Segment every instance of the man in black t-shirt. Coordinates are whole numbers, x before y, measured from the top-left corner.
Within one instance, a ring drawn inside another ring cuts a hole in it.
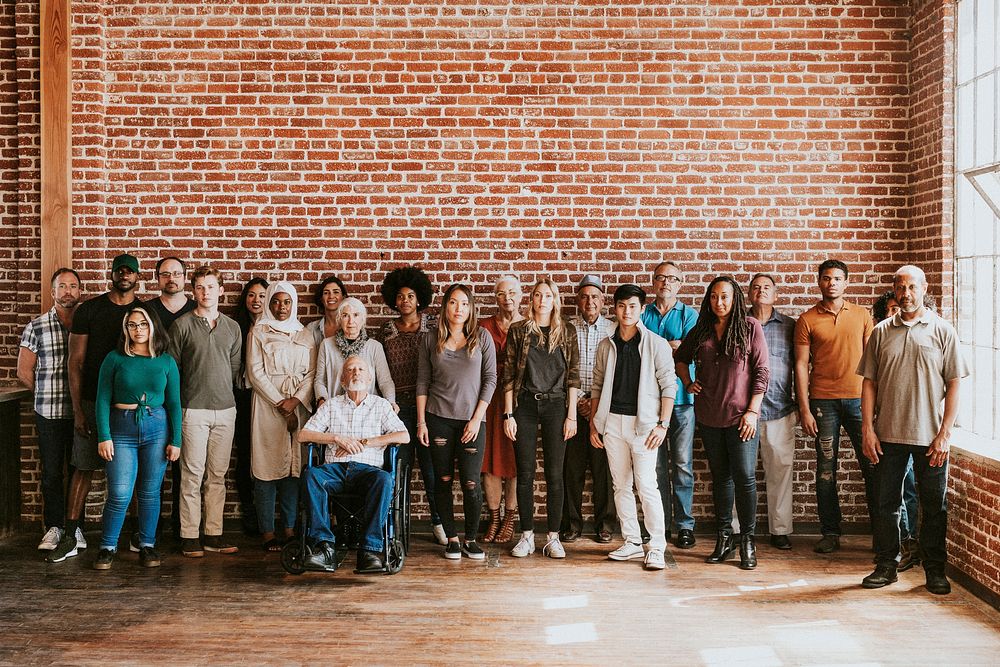
[[[114,259],[110,275],[111,290],[80,305],[75,313],[69,339],[69,385],[74,415],[74,440],[71,462],[74,468],[67,496],[67,505],[64,535],[57,546],[46,558],[46,562],[60,562],[77,554],[79,549],[86,548],[86,542],[79,528],[85,503],[90,490],[93,471],[104,468],[104,460],[98,455],[96,426],[94,411],[100,368],[107,354],[115,348],[123,331],[122,325],[126,312],[136,299],[135,291],[138,284],[138,260],[130,254],[121,254]]]

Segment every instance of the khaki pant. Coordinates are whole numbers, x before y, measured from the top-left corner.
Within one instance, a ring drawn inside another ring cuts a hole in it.
[[[204,534],[211,536],[221,535],[223,531],[223,514],[226,492],[224,478],[229,466],[235,426],[236,408],[223,410],[183,409],[182,417],[181,480],[180,511],[180,534],[182,539],[198,539],[204,517]],[[202,495],[204,495],[204,516],[202,510]]]
[[[790,535],[793,531],[793,467],[795,455],[795,428],[798,422],[798,414],[793,411],[784,417],[759,423],[760,439],[760,449],[765,475],[769,531],[770,535]]]

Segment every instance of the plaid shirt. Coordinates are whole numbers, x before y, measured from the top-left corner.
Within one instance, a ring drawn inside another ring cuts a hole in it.
[[[32,321],[26,326],[19,345],[29,350],[37,356],[35,371],[34,410],[42,417],[48,419],[71,419],[73,415],[68,379],[68,344],[69,330],[61,323],[54,306],[50,311]]]
[[[767,390],[762,401],[760,419],[766,421],[782,418],[795,410],[797,406],[793,397],[794,357],[794,340],[795,320],[781,313],[776,309],[772,309],[772,313],[767,322],[761,323],[769,353],[770,378]]]
[[[575,316],[570,321],[576,329],[579,353],[580,398],[589,397],[593,379],[593,370],[598,344],[605,338],[609,337],[614,329],[614,322],[603,317],[599,317],[594,324],[588,324],[582,316]]]
[[[369,393],[358,406],[345,394],[340,394],[324,402],[314,415],[308,421],[302,429],[361,439],[378,437],[390,433],[406,431],[406,427],[394,412],[390,403],[384,398]],[[384,446],[378,447],[368,446],[359,454],[340,456],[335,455],[337,448],[333,446],[326,446],[325,463],[342,462],[358,462],[382,468],[384,460]]]

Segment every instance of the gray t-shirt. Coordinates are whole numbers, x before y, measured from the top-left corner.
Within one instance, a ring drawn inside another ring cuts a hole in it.
[[[220,313],[215,328],[211,327],[208,321],[193,311],[178,318],[171,328],[169,351],[177,363],[181,380],[181,406],[186,409],[224,410],[235,406],[233,388],[242,365],[242,335],[238,324],[230,318]]]
[[[957,335],[953,327],[929,309],[918,319],[906,323],[898,314],[875,327],[865,348],[857,370],[858,374],[878,384],[876,399],[875,431],[882,442],[928,447],[941,427],[943,416],[943,402],[947,381],[968,376],[969,372],[960,352]]]
[[[424,336],[419,346],[418,371],[416,386],[416,396],[427,396],[426,411],[447,419],[470,420],[480,400],[489,404],[497,385],[496,354],[491,335],[484,328],[479,328],[479,342],[470,356],[465,348],[455,351],[444,349],[438,354],[436,350],[437,340],[433,332]]]

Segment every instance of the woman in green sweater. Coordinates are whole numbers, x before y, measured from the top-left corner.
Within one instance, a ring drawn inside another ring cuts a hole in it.
[[[174,359],[166,353],[167,339],[156,313],[139,303],[128,310],[122,324],[122,333],[116,350],[109,353],[101,366],[95,407],[99,454],[107,463],[106,470],[108,493],[103,515],[103,527],[99,553],[94,568],[100,570],[110,569],[115,557],[118,542],[126,511],[138,479],[139,561],[144,568],[160,566],[160,556],[155,550],[155,534],[160,511],[160,491],[167,462],[179,459],[181,436],[181,418],[179,373]]]

